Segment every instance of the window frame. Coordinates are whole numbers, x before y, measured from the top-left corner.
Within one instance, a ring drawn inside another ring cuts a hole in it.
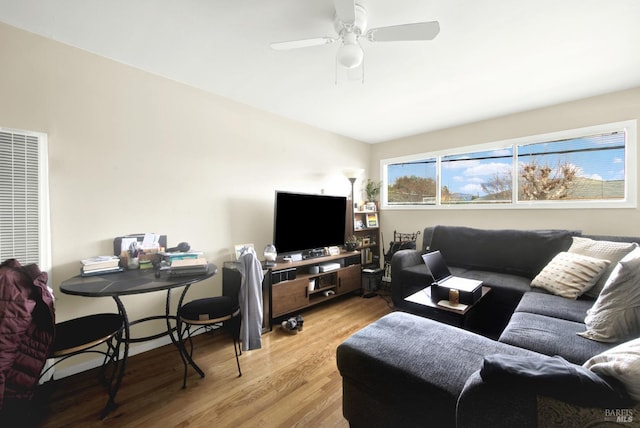
[[[382,182],[381,191],[381,209],[388,210],[434,210],[521,209],[583,209],[606,208],[637,208],[637,143],[637,120],[623,121],[529,136],[473,145],[384,159],[380,159],[380,173]],[[625,197],[620,200],[586,200],[582,201],[570,200],[545,200],[521,201],[517,199],[517,191],[513,192],[511,202],[502,203],[454,204],[441,204],[442,177],[441,166],[442,157],[482,151],[498,150],[512,148],[515,158],[513,180],[513,189],[516,189],[518,146],[522,145],[549,142],[565,139],[577,138],[616,131],[625,131],[625,158],[624,162],[625,178]],[[435,157],[437,162],[436,179],[436,186],[437,192],[435,205],[409,204],[389,205],[388,200],[388,166],[397,163],[406,163]]]
[[[14,135],[36,138],[38,147],[38,207],[38,226],[39,230],[38,249],[38,260],[37,264],[41,271],[50,272],[52,265],[51,234],[50,219],[49,182],[48,157],[48,135],[42,132],[30,131],[15,129],[4,127],[0,127],[0,132],[8,133]],[[53,282],[50,273],[48,283]]]

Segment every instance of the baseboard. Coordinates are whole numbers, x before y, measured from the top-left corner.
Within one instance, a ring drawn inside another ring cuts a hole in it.
[[[98,357],[76,364],[60,368],[56,367],[51,371],[54,371],[52,378],[59,379],[77,374],[98,367],[103,363],[103,356],[98,356]],[[171,343],[171,339],[167,336],[131,346],[129,350],[129,357],[161,347]],[[72,357],[69,361],[73,361]]]

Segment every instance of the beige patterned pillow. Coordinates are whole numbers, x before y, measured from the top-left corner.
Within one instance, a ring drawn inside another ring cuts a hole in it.
[[[591,358],[583,364],[584,367],[600,375],[605,375],[618,379],[625,387],[630,397],[637,401],[640,401],[640,338],[638,338],[619,345]]]
[[[541,288],[546,290],[553,294],[568,298],[575,299],[594,285],[603,273],[609,262],[605,260],[595,258],[567,252],[561,252],[555,256],[531,282],[531,286]]]
[[[602,342],[615,342],[625,340],[640,335],[640,248],[636,248],[619,262],[613,271],[593,306],[588,310],[585,320],[587,331],[578,334],[586,338]]]
[[[592,257],[600,259],[608,260],[610,264],[595,285],[585,293],[588,297],[597,298],[611,273],[621,259],[636,248],[638,248],[638,244],[634,243],[623,242],[603,241],[580,237],[573,237],[573,242],[568,252]]]

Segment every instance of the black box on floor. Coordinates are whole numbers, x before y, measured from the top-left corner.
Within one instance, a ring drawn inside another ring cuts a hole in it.
[[[464,290],[458,289],[459,295],[459,302],[466,305],[471,305],[477,302],[481,298],[482,294],[482,282],[478,286],[471,290]],[[441,300],[449,300],[449,294],[450,288],[442,285],[432,284],[431,287],[431,292],[432,300],[436,303]]]
[[[377,290],[381,286],[383,273],[383,269],[375,268],[377,269],[363,269],[361,274],[362,280],[362,288],[364,292],[369,292]]]

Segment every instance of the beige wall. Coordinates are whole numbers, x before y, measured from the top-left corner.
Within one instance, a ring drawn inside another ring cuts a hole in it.
[[[272,237],[274,191],[279,190],[348,195],[351,187],[341,170],[351,167],[363,168],[368,166],[370,146],[273,115],[5,25],[0,23],[0,95],[0,127],[47,132],[49,145],[51,220],[53,255],[52,284],[57,296],[56,307],[59,321],[83,314],[116,310],[111,298],[93,299],[63,295],[58,288],[61,281],[79,273],[79,259],[112,252],[112,238],[127,233],[152,232],[168,234],[169,246],[185,240],[221,267],[225,260],[231,260],[234,243],[253,242],[260,253]],[[154,293],[124,299],[131,319],[156,314],[164,310],[164,294]],[[222,274],[191,288],[189,298],[220,294]],[[307,225],[313,213],[301,213],[301,225]],[[155,329],[149,325],[138,333]]]
[[[371,171],[380,171],[379,160],[413,154],[464,146],[494,142],[508,139],[640,118],[640,87],[619,92],[521,113],[387,142],[372,146]],[[443,224],[487,228],[563,228],[580,229],[589,234],[612,234],[640,236],[640,211],[636,209],[562,209],[544,210],[517,209],[487,210],[459,209],[385,210],[380,217],[386,243],[391,240],[394,230],[405,232],[421,230],[430,225]]]

